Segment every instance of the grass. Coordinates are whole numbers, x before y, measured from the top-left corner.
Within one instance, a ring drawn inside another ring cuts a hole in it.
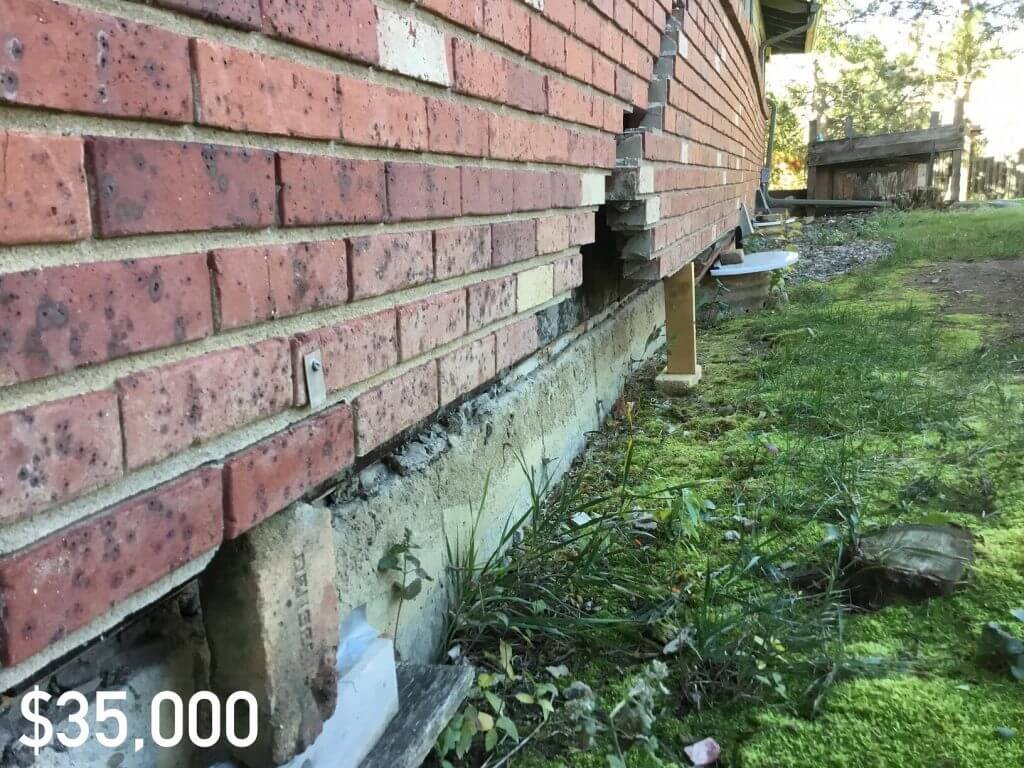
[[[487,675],[475,694],[465,751],[445,755],[450,764],[547,766],[686,765],[683,746],[710,735],[723,745],[722,765],[746,768],[898,765],[903,768],[1024,765],[1024,736],[999,738],[1000,725],[1024,732],[1024,685],[978,658],[978,636],[989,620],[1014,625],[1009,611],[1024,605],[1024,347],[994,345],[994,320],[980,316],[943,317],[930,296],[906,287],[911,273],[941,261],[1024,257],[1024,211],[1003,209],[955,213],[887,214],[860,222],[858,236],[890,237],[897,243],[892,257],[841,280],[793,289],[785,311],[728,320],[699,337],[706,379],[686,398],[666,399],[653,389],[653,364],[631,381],[613,416],[559,488],[535,487],[533,508],[506,529],[504,554],[488,559],[452,541],[452,587],[457,596],[448,638]],[[968,527],[978,535],[978,555],[970,583],[954,596],[862,614],[844,608],[839,557],[844,541],[878,525],[939,519]],[[796,589],[784,576],[796,563],[822,565],[827,581],[813,592]],[[519,726],[488,739],[489,712]],[[563,688],[578,680],[594,693],[566,702]],[[667,675],[651,683],[650,664],[664,661]]]

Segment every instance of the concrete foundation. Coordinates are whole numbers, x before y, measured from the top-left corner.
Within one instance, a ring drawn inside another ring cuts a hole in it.
[[[478,539],[486,552],[494,547],[504,524],[529,507],[529,472],[538,486],[558,480],[585,445],[586,434],[599,426],[620,394],[625,378],[659,346],[658,330],[664,323],[663,293],[657,286],[631,297],[588,324],[587,331],[556,343],[556,348],[525,362],[495,389],[467,403],[446,421],[446,449],[432,454],[416,471],[397,474],[382,464],[364,470],[350,500],[333,506],[333,524],[341,614],[365,604],[370,624],[396,636],[397,647],[403,660],[428,661],[441,650],[447,605],[445,540],[463,546],[471,533],[474,518],[479,514]],[[433,578],[415,599],[402,605],[401,626],[395,627],[398,605],[388,575],[377,572],[378,561],[390,545],[401,540],[406,528],[411,529],[424,568]],[[436,431],[427,435],[436,444]]]

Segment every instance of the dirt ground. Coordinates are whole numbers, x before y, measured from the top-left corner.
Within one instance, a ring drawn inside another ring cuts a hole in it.
[[[1016,259],[1005,259],[969,262],[947,262],[920,270],[911,281],[912,286],[940,295],[943,310],[949,313],[983,314],[997,319],[1006,326],[999,335],[1003,341],[1024,341],[1024,257]]]

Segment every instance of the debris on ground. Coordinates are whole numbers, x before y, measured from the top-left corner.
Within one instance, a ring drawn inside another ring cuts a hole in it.
[[[974,558],[974,536],[968,529],[953,525],[908,524],[885,527],[862,535],[847,553],[846,580],[854,604],[863,607],[875,608],[904,600],[915,601],[950,594],[965,583],[968,569]]]
[[[695,743],[686,747],[684,751],[694,766],[706,766],[714,764],[718,760],[720,753],[720,746],[714,739],[709,737]]]
[[[757,237],[756,248],[751,245],[744,246],[749,250],[794,249],[800,254],[800,260],[786,271],[786,284],[794,285],[807,282],[828,280],[891,255],[895,246],[891,241],[878,239],[865,239],[862,234],[869,224],[871,215],[848,214],[844,216],[829,216],[815,219],[801,228],[789,227],[784,236],[772,237]]]

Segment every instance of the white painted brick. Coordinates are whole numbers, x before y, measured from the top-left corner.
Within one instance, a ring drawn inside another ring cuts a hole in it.
[[[553,297],[553,265],[547,264],[517,274],[517,311],[521,312],[545,302]]]
[[[722,164],[722,152],[718,151],[717,153],[716,151],[716,166],[721,166]]]
[[[688,163],[688,142],[681,142],[681,153],[680,162],[684,164]]]
[[[688,55],[688,40],[682,30],[680,30],[679,35],[678,50],[681,57],[685,59]]]
[[[654,192],[654,167],[650,165],[646,165],[639,168],[638,181],[638,192],[642,194],[649,194]]]
[[[601,205],[606,202],[605,193],[606,187],[605,174],[599,173],[585,173],[581,175],[581,206]]]
[[[539,11],[543,11],[544,7],[544,0],[524,0],[526,3],[528,5]]]
[[[451,81],[443,33],[434,27],[389,9],[378,7],[378,22],[377,31],[381,68],[408,76],[416,79],[448,86]]]

